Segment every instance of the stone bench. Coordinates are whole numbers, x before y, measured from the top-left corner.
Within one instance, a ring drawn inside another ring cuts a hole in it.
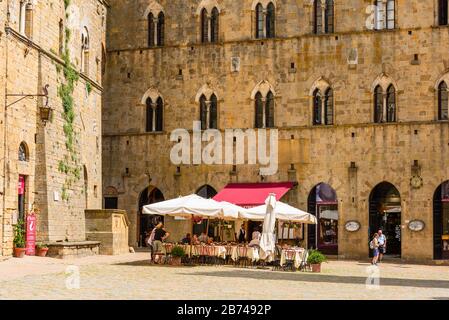
[[[90,256],[99,255],[100,251],[100,241],[82,241],[80,242],[59,242],[45,243],[49,248],[47,256],[55,258],[63,259],[80,258]]]

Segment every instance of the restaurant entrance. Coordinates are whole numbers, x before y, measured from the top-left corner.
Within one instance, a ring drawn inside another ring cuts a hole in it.
[[[142,210],[144,206],[155,203],[160,202],[165,200],[162,192],[158,189],[151,186],[142,191],[139,200],[139,212],[138,227],[137,229],[139,233],[138,234],[139,247],[146,247],[147,245],[144,240],[149,232],[160,222],[164,222],[164,218],[161,216],[150,215],[142,214]]]
[[[338,255],[338,224],[339,218],[337,194],[333,188],[327,184],[321,183],[314,188],[309,195],[308,204],[308,212],[316,216],[318,220],[318,225],[308,225],[308,240],[309,248],[316,248],[325,254],[330,255]]]
[[[434,195],[433,203],[434,219],[434,259],[437,260],[442,260],[440,259],[449,260],[449,180],[438,187]]]
[[[401,199],[399,191],[391,183],[383,182],[375,187],[371,193],[369,205],[369,240],[371,241],[375,232],[381,229],[387,239],[386,254],[393,257],[401,257]],[[372,253],[370,249],[370,256]]]

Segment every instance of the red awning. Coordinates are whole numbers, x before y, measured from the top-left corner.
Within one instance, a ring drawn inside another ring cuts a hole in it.
[[[279,201],[288,191],[294,187],[294,183],[290,182],[284,183],[256,183],[234,184],[229,184],[212,199],[219,201],[225,201],[244,207],[248,208],[263,205],[270,193],[274,193]]]

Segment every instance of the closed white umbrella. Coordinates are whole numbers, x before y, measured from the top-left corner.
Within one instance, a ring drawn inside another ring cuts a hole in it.
[[[260,241],[260,246],[263,251],[267,255],[273,254],[275,251],[275,247],[276,243],[274,231],[275,231],[276,217],[276,208],[277,202],[276,198],[274,194],[270,194],[266,201],[266,213],[263,226],[263,229]]]

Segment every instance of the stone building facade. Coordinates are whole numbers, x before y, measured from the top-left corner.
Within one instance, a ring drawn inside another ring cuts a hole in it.
[[[106,199],[128,212],[130,219],[130,245],[138,245],[140,233],[139,202],[149,202],[148,196],[167,199],[196,192],[201,186],[208,185],[219,191],[231,182],[297,182],[297,186],[288,193],[286,200],[302,209],[315,212],[314,190],[321,182],[331,186],[336,193],[338,210],[338,255],[343,258],[367,257],[369,237],[374,231],[379,207],[387,220],[385,212],[399,219],[393,237],[399,242],[397,250],[403,259],[428,261],[436,258],[435,202],[442,183],[448,180],[449,130],[447,119],[447,92],[440,85],[449,76],[447,11],[443,0],[382,1],[360,0],[341,1],[283,0],[191,0],[187,1],[155,0],[112,1],[108,20],[106,93],[103,114],[103,189]],[[231,128],[255,128],[258,91],[264,104],[269,92],[274,96],[274,111],[272,128],[279,130],[279,171],[273,176],[259,176],[259,165],[175,165],[170,160],[171,132],[178,128],[192,129],[193,122],[201,119],[201,96],[205,96],[209,107],[214,94],[217,106],[216,127],[221,131]],[[188,232],[190,227],[184,222],[169,223],[169,228]],[[361,228],[348,232],[345,225],[355,220]],[[417,221],[425,227],[420,231],[412,231],[409,224]],[[163,105],[163,112],[157,111],[159,103]],[[153,126],[158,121],[163,125]]]
[[[2,104],[0,115],[1,154],[0,239],[0,255],[8,256],[12,254],[13,244],[13,224],[30,212],[36,212],[38,241],[54,242],[61,241],[85,241],[85,224],[84,209],[101,209],[102,193],[101,132],[101,114],[103,90],[102,79],[104,68],[107,3],[102,0],[74,0],[68,1],[6,0],[0,2],[0,100]],[[53,111],[49,121],[43,121],[40,111],[49,106]],[[48,84],[48,98],[41,96],[20,100],[22,95],[43,95]]]

